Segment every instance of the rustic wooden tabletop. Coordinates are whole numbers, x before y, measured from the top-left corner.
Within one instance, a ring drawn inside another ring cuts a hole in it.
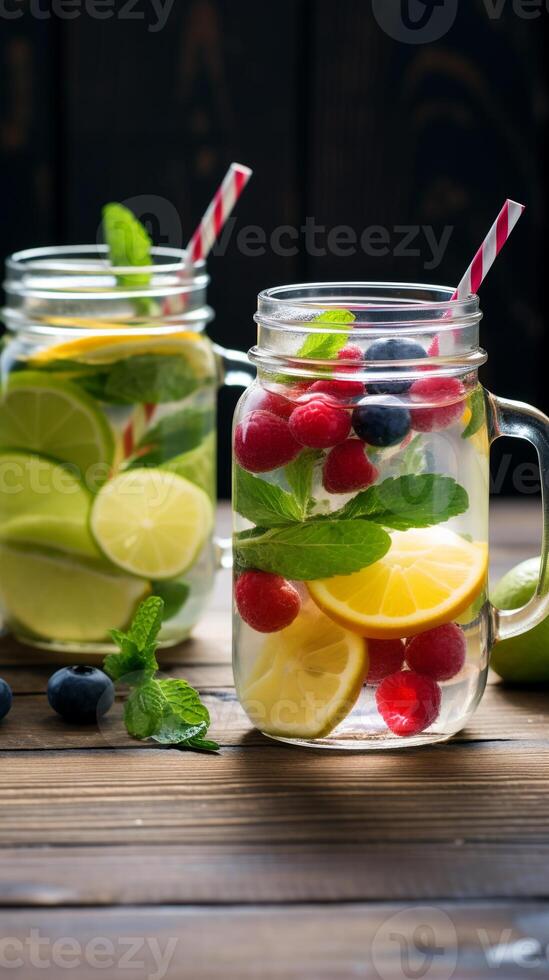
[[[1,673],[15,690],[15,707],[0,728],[0,964],[10,976],[48,980],[74,974],[85,980],[102,975],[127,980],[192,978],[314,978],[381,977],[458,978],[548,976],[549,968],[549,692],[506,688],[494,679],[471,726],[446,745],[406,753],[352,754],[308,751],[276,745],[253,730],[236,702],[231,680],[228,572],[220,573],[212,603],[194,638],[164,662],[172,675],[183,676],[200,689],[213,714],[212,733],[224,746],[217,757],[137,746],[121,732],[119,704],[100,728],[68,727],[49,710],[44,695],[49,668],[21,664],[22,649],[6,637],[0,646]],[[537,507],[521,502],[494,507],[492,530],[492,568],[495,576],[540,547]],[[222,507],[219,521],[226,526],[228,512]]]

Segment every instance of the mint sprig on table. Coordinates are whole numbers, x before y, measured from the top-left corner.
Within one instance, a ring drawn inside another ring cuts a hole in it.
[[[234,547],[237,566],[241,568],[254,568],[299,581],[311,581],[332,576],[351,574],[381,559],[390,548],[391,539],[385,528],[402,530],[439,524],[466,511],[469,505],[468,492],[451,478],[434,474],[410,475],[389,479],[358,494],[343,507],[327,515],[306,516],[314,502],[308,500],[304,509],[292,495],[278,486],[253,476],[237,466],[235,481],[235,507],[238,513],[257,526],[250,531],[244,531],[235,535]]]
[[[104,662],[104,670],[114,682],[122,682],[131,688],[124,710],[124,719],[128,734],[140,740],[151,739],[161,744],[181,749],[192,749],[206,751],[218,751],[219,745],[205,737],[210,725],[210,716],[197,691],[182,679],[158,679],[156,675],[159,668],[156,658],[157,638],[164,616],[164,600],[157,596],[150,596],[139,607],[128,631],[112,630],[111,635],[121,652],[107,655]]]

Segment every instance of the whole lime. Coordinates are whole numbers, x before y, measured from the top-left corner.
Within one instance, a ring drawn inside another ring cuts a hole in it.
[[[507,681],[518,683],[549,682],[549,616],[534,628],[518,636],[497,643],[492,653],[491,665],[495,672]],[[536,591],[539,576],[540,558],[536,557],[523,562],[516,566],[500,580],[491,597],[493,603],[499,610],[510,610],[520,608],[527,604]]]

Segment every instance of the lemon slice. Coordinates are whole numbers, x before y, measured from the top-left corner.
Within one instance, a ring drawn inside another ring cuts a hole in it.
[[[337,622],[365,637],[381,639],[410,637],[441,624],[452,621],[467,608],[484,588],[487,574],[487,544],[470,542],[450,530],[438,527],[393,532],[391,549],[382,559],[357,573],[307,583],[310,595],[321,609]]]
[[[89,365],[109,364],[134,356],[147,354],[184,356],[194,369],[197,377],[204,377],[213,373],[213,357],[209,344],[200,333],[189,331],[180,331],[168,334],[158,335],[131,333],[110,334],[106,332],[77,338],[67,342],[45,348],[33,355],[28,362],[30,367],[44,367],[55,361],[70,360]]]
[[[323,737],[333,730],[351,711],[358,697],[368,670],[367,644],[355,634],[345,630],[311,606],[301,612],[291,626],[270,636],[265,642],[250,675],[239,688],[239,698],[250,719],[263,732],[280,737],[309,739]]]
[[[181,574],[192,565],[213,526],[213,508],[208,496],[202,489],[176,474],[156,469],[141,468],[124,472],[107,483],[96,496],[91,515],[91,530],[102,551],[117,566],[136,575],[153,579],[167,579]]]

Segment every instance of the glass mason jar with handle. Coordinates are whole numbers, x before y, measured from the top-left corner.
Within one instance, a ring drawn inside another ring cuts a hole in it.
[[[252,372],[245,355],[221,350],[210,342],[204,330],[214,314],[206,302],[207,276],[203,262],[187,270],[182,250],[155,247],[151,268],[112,268],[102,246],[72,246],[21,251],[7,260],[4,319],[7,329],[1,363],[0,438],[0,608],[5,625],[25,642],[51,650],[81,652],[88,658],[109,648],[109,629],[127,627],[140,600],[153,591],[165,599],[166,617],[160,640],[166,646],[183,639],[198,620],[211,589],[218,551],[213,538],[216,446],[215,423],[216,389],[222,374],[226,383],[244,385]]]
[[[447,739],[467,723],[483,694],[492,643],[535,626],[549,611],[547,556],[548,502],[544,489],[544,534],[540,580],[536,596],[524,610],[498,613],[488,601],[489,447],[501,435],[525,438],[536,446],[543,472],[549,467],[549,420],[534,408],[495,397],[480,386],[477,373],[487,356],[479,346],[479,297],[452,302],[452,290],[434,286],[354,283],[289,286],[264,291],[258,299],[258,343],[250,353],[258,378],[239,401],[234,428],[234,668],[238,697],[254,725],[271,737],[326,748],[373,749],[413,746]]]

